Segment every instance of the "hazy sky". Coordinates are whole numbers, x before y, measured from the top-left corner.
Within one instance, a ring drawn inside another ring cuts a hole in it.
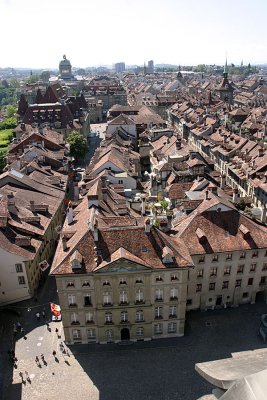
[[[66,54],[73,66],[83,67],[108,64],[123,61],[127,64],[140,64],[151,59],[156,63],[171,63],[185,65],[205,63],[224,64],[226,52],[229,61],[239,65],[242,59],[245,63],[267,63],[267,0],[117,0],[0,0],[0,32],[1,36],[0,67],[8,67],[57,68],[62,55]]]

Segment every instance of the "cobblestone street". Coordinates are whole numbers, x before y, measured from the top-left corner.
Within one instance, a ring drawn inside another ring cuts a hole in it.
[[[27,339],[18,336],[15,345],[16,357],[18,358],[17,369],[12,370],[11,363],[6,354],[8,342],[2,352],[2,361],[6,363],[4,371],[4,400],[54,400],[60,398],[83,400],[150,400],[195,400],[202,395],[211,391],[211,387],[194,370],[194,363],[228,357],[233,352],[264,347],[258,335],[258,331],[260,316],[267,308],[266,304],[246,305],[237,308],[204,312],[192,312],[188,314],[186,332],[184,337],[170,340],[166,339],[148,342],[139,342],[129,345],[110,344],[106,345],[76,345],[69,348],[69,356],[60,351],[60,343],[64,337],[57,338],[56,327],[61,334],[61,323],[50,323],[51,333],[47,328],[44,319],[38,321],[35,314],[39,306],[39,302],[30,312],[26,311],[20,320],[25,329]],[[41,360],[41,368],[35,363],[35,356],[40,357],[43,353],[47,366]],[[29,372],[30,382],[23,383],[19,373],[22,372],[25,381],[25,371]],[[56,298],[51,288],[49,294],[51,300]],[[57,361],[52,355],[54,349],[56,353]]]

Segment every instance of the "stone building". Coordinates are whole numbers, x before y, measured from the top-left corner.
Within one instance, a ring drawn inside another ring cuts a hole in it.
[[[97,197],[87,197],[79,204],[74,213],[70,207],[68,214],[68,218],[63,228],[62,236],[57,249],[51,272],[55,276],[60,300],[65,337],[67,343],[87,343],[96,342],[100,343],[117,342],[124,340],[147,340],[166,337],[183,336],[184,330],[187,281],[188,269],[191,264],[183,245],[177,246],[163,233],[152,226],[151,221],[127,216],[99,217]]]

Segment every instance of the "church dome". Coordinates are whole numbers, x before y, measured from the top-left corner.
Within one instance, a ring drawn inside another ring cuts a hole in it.
[[[62,67],[71,67],[71,63],[70,62],[66,57],[66,55],[63,55],[63,60],[60,61],[59,66]]]

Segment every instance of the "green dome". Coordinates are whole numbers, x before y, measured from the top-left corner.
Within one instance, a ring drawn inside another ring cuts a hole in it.
[[[70,62],[66,57],[66,55],[63,55],[63,60],[61,60],[59,66],[64,66],[64,67],[68,66],[71,67],[71,63]]]

